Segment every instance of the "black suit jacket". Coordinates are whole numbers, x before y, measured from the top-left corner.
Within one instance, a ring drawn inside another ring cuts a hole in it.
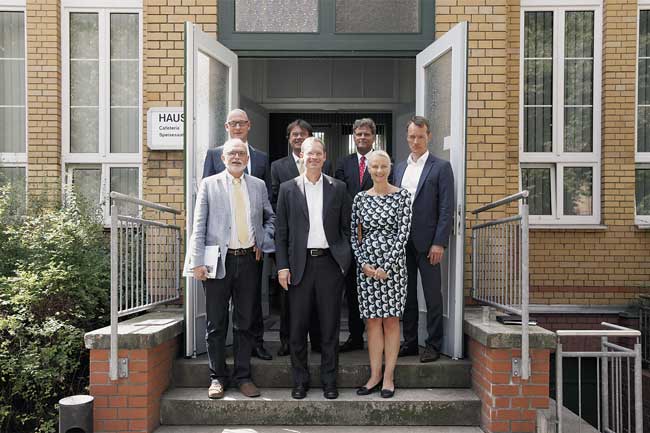
[[[299,172],[292,154],[288,155],[271,163],[271,197],[270,201],[273,208],[275,210],[277,206],[278,197],[280,186],[283,182],[299,176]],[[326,160],[321,171],[331,177],[331,162]]]
[[[415,195],[412,200],[412,215],[410,237],[416,250],[421,253],[426,253],[432,245],[448,246],[449,238],[453,223],[453,216],[455,204],[454,179],[451,164],[447,161],[436,157],[430,154],[426,161],[418,183]],[[407,161],[401,161],[395,168],[395,179],[398,186],[402,185],[403,176],[407,166]]]
[[[289,269],[291,274],[291,284],[296,285],[300,283],[304,274],[309,228],[309,213],[304,191],[303,177],[297,177],[281,184],[278,197],[275,235],[276,249],[276,261],[278,269]],[[352,256],[350,240],[351,203],[343,183],[329,176],[323,174],[323,225],[325,234],[331,254],[343,273],[346,273],[351,263]]]
[[[271,198],[271,188],[269,162],[267,154],[249,145],[251,172],[249,174],[264,181],[266,186],[269,199]],[[226,169],[221,157],[223,152],[223,145],[216,148],[208,149],[204,163],[203,178],[219,173]]]

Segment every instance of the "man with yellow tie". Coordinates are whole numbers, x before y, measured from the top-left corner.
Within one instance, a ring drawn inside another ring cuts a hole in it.
[[[197,196],[191,245],[191,261],[195,278],[203,282],[206,299],[206,318],[207,324],[206,339],[211,382],[208,392],[209,398],[222,398],[230,377],[225,361],[225,342],[228,323],[228,306],[231,299],[233,304],[234,364],[233,380],[243,395],[255,398],[261,394],[251,379],[250,360],[255,341],[251,327],[255,319],[256,306],[260,301],[260,293],[257,289],[260,269],[258,263],[264,253],[274,252],[273,237],[275,216],[269,201],[265,183],[261,180],[244,173],[249,159],[246,146],[241,139],[235,138],[225,142],[221,158],[227,169],[218,174],[206,177],[201,182]],[[216,265],[216,279],[208,279],[206,264],[204,259],[206,246],[219,246],[220,255]]]

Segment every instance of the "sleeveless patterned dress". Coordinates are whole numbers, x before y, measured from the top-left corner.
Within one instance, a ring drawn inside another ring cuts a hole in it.
[[[407,190],[401,189],[396,192],[381,196],[373,196],[364,191],[357,194],[353,200],[351,230],[351,242],[357,265],[357,274],[359,309],[361,318],[378,318],[401,317],[404,310],[407,290],[406,247],[409,236],[411,220],[411,195]],[[389,276],[385,281],[367,277],[362,270],[362,264],[368,264],[383,268]],[[361,230],[361,240],[359,243],[359,226]]]

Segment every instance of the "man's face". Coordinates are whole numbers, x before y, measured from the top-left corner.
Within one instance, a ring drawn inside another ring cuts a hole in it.
[[[407,140],[411,153],[419,157],[425,153],[428,149],[428,143],[431,138],[431,133],[427,130],[426,126],[418,126],[412,123],[408,126],[407,133]]]
[[[239,175],[244,172],[247,166],[248,162],[248,155],[246,147],[243,142],[239,141],[228,149],[226,153],[222,154],[222,159],[228,170],[232,175]]]
[[[247,139],[250,128],[250,124],[249,120],[246,115],[236,112],[230,115],[225,125],[225,127],[229,134],[229,138],[238,138],[247,143]]]
[[[289,143],[294,153],[298,154],[301,152],[301,148],[303,141],[310,135],[307,131],[303,129],[299,126],[295,126],[289,133]]]
[[[307,148],[303,156],[307,170],[314,171],[321,171],[324,163],[326,159],[326,155],[322,145],[320,142],[314,142],[311,146]]]
[[[364,155],[369,152],[372,148],[375,140],[375,135],[368,126],[361,126],[354,130],[354,138],[356,146],[358,153]]]

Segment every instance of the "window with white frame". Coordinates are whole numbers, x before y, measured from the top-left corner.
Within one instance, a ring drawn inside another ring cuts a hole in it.
[[[601,7],[522,7],[520,145],[521,187],[530,191],[529,204],[531,224],[600,224],[600,94],[601,72]]]
[[[3,2],[0,2],[0,187],[9,185],[18,198],[25,197],[27,176],[26,106],[26,72],[25,17],[24,6],[20,7],[3,6]]]
[[[64,61],[63,158],[66,183],[85,201],[100,206],[105,217],[108,221],[110,205],[108,195],[111,190],[139,197],[142,181],[141,131],[142,127],[141,108],[142,32],[140,8],[115,9],[99,8],[71,8],[65,8],[62,20]],[[133,213],[133,209],[124,209],[128,213]]]
[[[642,225],[650,225],[650,2],[645,2],[639,12],[638,59],[637,130],[635,183],[636,209],[636,223]]]

